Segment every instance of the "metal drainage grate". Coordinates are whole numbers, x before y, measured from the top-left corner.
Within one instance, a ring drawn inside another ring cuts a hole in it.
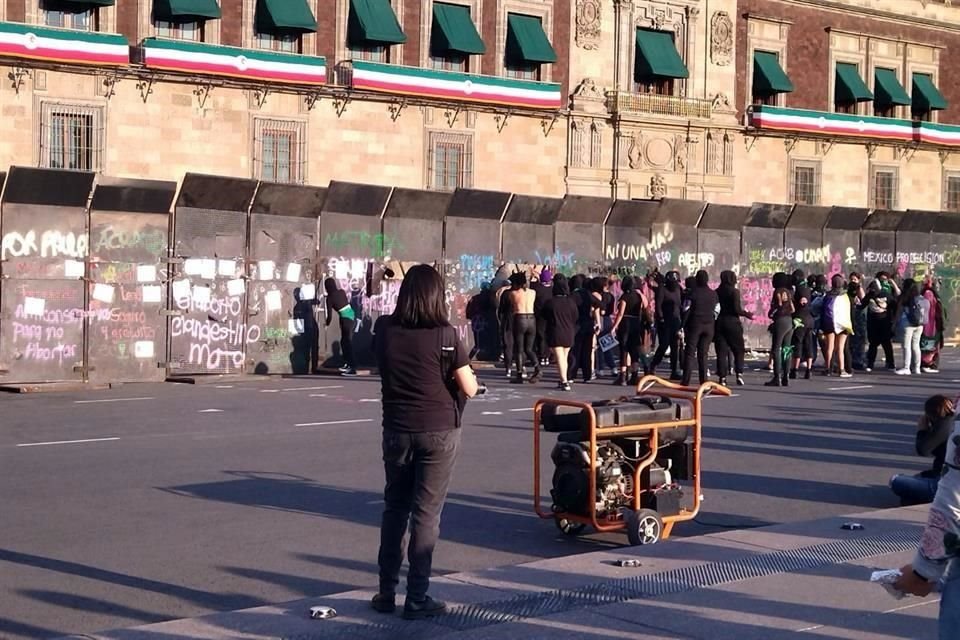
[[[435,636],[441,627],[454,631],[465,631],[532,618],[539,618],[581,608],[670,595],[783,573],[788,573],[880,555],[908,551],[916,547],[920,533],[914,528],[906,531],[878,536],[836,541],[802,548],[746,557],[724,562],[703,564],[659,573],[597,582],[574,589],[565,589],[527,594],[501,600],[456,606],[446,615],[424,622],[414,623],[397,620],[382,624],[350,623],[336,622],[322,633],[290,636],[284,640],[328,640],[338,638],[372,639]]]

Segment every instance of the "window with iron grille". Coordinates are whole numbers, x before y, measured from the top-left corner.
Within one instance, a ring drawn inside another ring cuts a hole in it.
[[[898,169],[894,167],[878,167],[872,169],[871,184],[871,189],[872,193],[870,198],[871,206],[876,209],[896,209],[898,205]]]
[[[41,127],[39,139],[40,155],[39,165],[46,168],[91,171],[100,171],[103,152],[103,107],[85,106],[43,102],[41,106]]]
[[[371,44],[367,45],[351,45],[349,49],[350,53],[352,59],[374,62],[389,63],[389,52],[390,48],[387,46]]]
[[[791,177],[790,194],[791,202],[807,205],[818,205],[820,201],[820,163],[815,161],[795,161],[791,162]]]
[[[524,80],[541,81],[541,64],[526,63],[518,61],[513,61],[509,59],[505,61],[504,74],[505,77]]]
[[[254,178],[272,182],[301,184],[305,182],[307,170],[306,135],[305,122],[256,118],[255,123],[254,156]]]
[[[44,24],[47,26],[84,31],[94,31],[98,30],[97,20],[98,16],[97,8],[89,5],[78,4],[61,0],[43,0],[41,6]]]
[[[960,212],[960,174],[954,174],[945,176],[944,185],[944,210],[952,212]]]
[[[431,53],[430,62],[433,69],[465,73],[469,71],[468,66],[468,56],[449,52],[448,53],[438,54]]]
[[[433,132],[429,136],[428,164],[428,188],[441,191],[452,191],[458,188],[468,188],[472,186],[472,140],[470,136]]]
[[[161,38],[200,42],[204,41],[204,22],[185,22],[177,23],[159,20],[154,22],[157,36]]]

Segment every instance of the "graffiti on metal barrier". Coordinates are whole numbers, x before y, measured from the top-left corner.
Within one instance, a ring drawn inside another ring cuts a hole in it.
[[[40,232],[30,230],[24,233],[13,231],[6,233],[0,241],[0,259],[32,257],[50,258],[61,257],[81,258],[86,257],[88,250],[88,236],[84,233],[63,232],[58,230],[45,230]]]

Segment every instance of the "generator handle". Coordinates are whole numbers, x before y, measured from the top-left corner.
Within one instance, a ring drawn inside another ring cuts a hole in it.
[[[542,519],[554,519],[554,513],[544,513],[541,503],[540,478],[541,474],[540,463],[540,436],[542,421],[542,411],[544,406],[564,406],[588,411],[590,425],[592,434],[596,423],[596,416],[593,406],[589,403],[570,400],[552,399],[539,399],[534,406],[533,435],[533,453],[534,489],[533,493],[535,513]],[[591,479],[591,491],[595,493],[595,479]]]

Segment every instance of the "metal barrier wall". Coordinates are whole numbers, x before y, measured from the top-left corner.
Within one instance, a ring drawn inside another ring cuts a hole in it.
[[[707,203],[675,199],[663,199],[658,207],[656,217],[652,225],[652,237],[654,242],[660,246],[655,255],[655,260],[651,266],[655,266],[663,273],[672,270],[677,270],[683,278],[694,275],[700,267],[701,262],[698,250],[698,232],[697,227]]]
[[[606,269],[604,262],[604,225],[613,204],[613,199],[567,195],[563,200],[558,212],[555,226],[555,258],[562,256],[570,266],[570,271],[591,274],[604,273]]]
[[[862,260],[861,239],[860,230],[870,211],[862,208],[833,207],[823,229],[823,241],[825,246],[829,247],[831,255],[830,267],[827,273],[828,277],[838,273],[848,274],[853,271],[864,273],[864,265]]]
[[[511,200],[503,219],[502,228],[502,251],[503,261],[507,263],[534,264],[548,264],[557,272],[571,273],[573,269],[573,257],[568,254],[562,255],[555,251],[555,234],[554,227],[563,199],[515,195]]]
[[[250,331],[259,333],[259,340],[246,343],[246,358],[251,372],[259,374],[286,373],[309,373],[317,369],[320,344],[317,317],[316,291],[320,212],[326,196],[326,188],[260,183],[250,209],[247,255],[249,264],[256,266],[257,279],[248,281],[246,323]],[[272,272],[272,278],[266,278],[267,271]]]
[[[659,203],[654,201],[619,200],[613,203],[605,225],[604,252],[603,261],[609,269],[621,275],[645,274],[654,255],[660,249],[651,240],[652,227]]]
[[[12,167],[6,178],[0,215],[0,278],[0,382],[50,382],[83,380],[87,374],[86,345],[87,306],[86,261],[88,253],[87,208],[94,180],[93,173]]]
[[[744,309],[754,315],[753,320],[743,320],[747,345],[755,348],[769,343],[767,310],[773,294],[772,276],[787,269],[784,254],[784,230],[793,208],[788,205],[760,203],[752,206],[745,221],[741,236],[741,266],[739,284]]]
[[[89,382],[126,382],[161,381],[166,377],[165,359],[167,342],[166,289],[169,228],[169,213],[177,188],[177,183],[100,178],[94,190],[90,213],[88,275],[90,283],[89,305],[87,314]]]
[[[898,273],[898,265],[896,259],[896,231],[905,212],[888,210],[879,210],[873,212],[866,220],[861,230],[861,262],[866,270],[871,273],[882,271],[894,274]]]
[[[257,181],[187,173],[184,178],[174,212],[173,235],[173,256],[170,289],[171,314],[168,368],[172,375],[248,372],[246,356],[248,345],[264,340],[260,326],[247,324],[247,275],[250,282],[272,281],[276,275],[268,265],[246,264],[248,211],[257,188]]]

